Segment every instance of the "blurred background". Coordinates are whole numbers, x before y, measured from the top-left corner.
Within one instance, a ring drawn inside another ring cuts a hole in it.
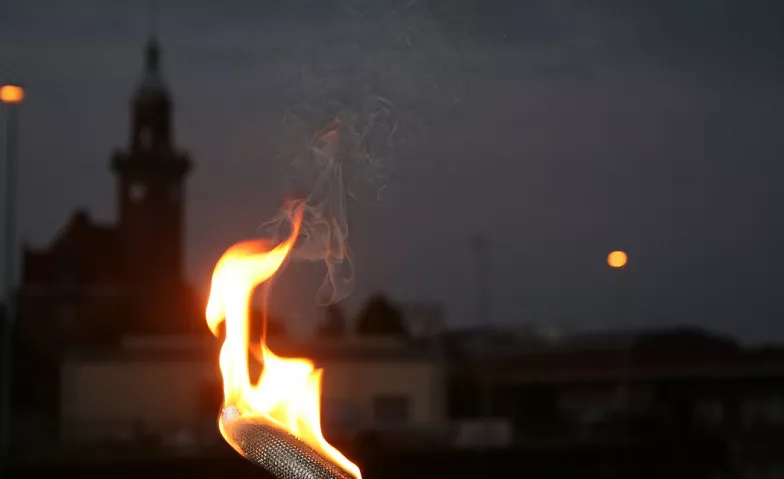
[[[2,175],[2,467],[4,477],[169,474],[205,477],[265,475],[226,446],[215,425],[223,394],[217,357],[221,342],[209,333],[204,317],[211,272],[223,251],[236,242],[261,235],[288,197],[310,193],[316,217],[332,220],[328,243],[347,241],[352,269],[341,279],[329,268],[330,301],[320,289],[330,257],[297,257],[276,280],[270,299],[270,348],[281,356],[306,356],[325,368],[321,424],[328,439],[361,467],[364,477],[492,476],[593,477],[784,478],[784,295],[784,222],[781,218],[784,136],[784,5],[774,1],[632,0],[625,2],[562,0],[326,0],[250,1],[10,0],[0,5],[0,159]],[[341,151],[323,159],[330,132],[339,132]],[[253,328],[260,327],[264,304],[254,299]]]

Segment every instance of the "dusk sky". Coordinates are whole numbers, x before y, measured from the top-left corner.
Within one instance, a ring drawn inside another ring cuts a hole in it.
[[[390,173],[380,199],[375,199],[376,182],[367,184],[366,202],[349,202],[349,242],[355,254],[357,291],[346,301],[351,310],[373,291],[382,290],[398,301],[442,301],[450,326],[476,323],[475,259],[470,249],[472,236],[482,235],[488,243],[492,322],[572,329],[693,323],[757,340],[784,340],[784,188],[784,3],[772,0],[630,0],[623,2],[568,0],[384,0],[363,3],[357,0],[204,1],[160,0],[154,24],[163,48],[163,71],[176,103],[176,143],[190,152],[196,167],[187,187],[187,274],[204,294],[214,263],[229,244],[258,233],[258,226],[275,214],[286,192],[290,142],[283,115],[297,104],[332,100],[315,87],[315,79],[328,78],[347,99],[364,87],[394,103],[403,133],[385,167]],[[128,143],[129,100],[143,69],[142,51],[151,26],[145,1],[25,0],[0,6],[0,81],[24,83],[28,95],[21,114],[20,161],[20,235],[32,245],[47,245],[77,207],[87,208],[99,221],[115,221],[115,184],[107,165],[112,150]],[[316,289],[324,272],[298,270],[273,293],[276,307],[294,320],[312,320]],[[611,249],[626,249],[630,254],[628,321],[613,313],[620,281],[604,260]]]

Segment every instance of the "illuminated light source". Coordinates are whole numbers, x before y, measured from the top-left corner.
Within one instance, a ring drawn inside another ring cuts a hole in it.
[[[260,346],[251,346],[249,334],[250,301],[255,288],[270,279],[285,262],[299,234],[303,213],[302,204],[289,208],[292,230],[287,239],[276,245],[264,240],[243,241],[230,247],[219,260],[213,273],[210,294],[206,310],[206,321],[213,334],[219,336],[219,327],[225,320],[225,337],[219,360],[224,392],[224,410],[231,409],[242,418],[274,427],[292,435],[356,479],[361,479],[359,468],[329,443],[322,435],[320,414],[322,369],[316,369],[312,360],[304,358],[286,358],[275,355],[261,338]],[[222,414],[219,419],[219,428],[224,439],[239,453],[245,455],[243,448],[227,430]],[[261,375],[255,383],[250,380],[249,350],[262,365]]]
[[[0,87],[0,99],[3,103],[14,104],[18,104],[23,102],[25,92],[23,87],[16,85],[7,84]]]
[[[628,261],[628,257],[625,251],[617,250],[613,251],[608,255],[607,260],[608,265],[613,268],[622,268],[626,265]]]

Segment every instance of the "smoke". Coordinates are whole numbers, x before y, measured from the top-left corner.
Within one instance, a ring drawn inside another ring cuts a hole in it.
[[[344,1],[341,15],[330,15],[329,28],[318,29],[321,38],[310,36],[296,52],[286,70],[291,86],[286,95],[297,99],[284,115],[279,159],[304,209],[300,237],[291,254],[292,261],[325,261],[327,273],[316,296],[320,305],[332,304],[348,296],[354,290],[354,270],[348,242],[348,200],[367,202],[380,201],[394,169],[396,157],[403,147],[427,138],[426,110],[458,101],[463,93],[455,72],[456,62],[434,22],[428,16],[424,4],[397,1],[375,2],[369,7],[360,7],[364,2]],[[283,238],[289,228],[291,207],[290,203],[262,227],[275,238]]]
[[[323,126],[304,142],[305,147],[289,157],[291,164],[310,187],[303,199],[289,202],[277,216],[262,226],[276,238],[282,238],[289,226],[292,208],[301,206],[304,212],[300,235],[291,255],[292,260],[313,261],[325,261],[327,273],[317,294],[317,301],[322,305],[334,303],[348,296],[354,289],[354,271],[348,244],[348,221],[347,202],[349,198],[361,199],[360,186],[374,192],[376,199],[380,199],[387,176],[387,169],[392,157],[391,153],[397,127],[392,104],[383,98],[365,99],[354,109],[345,102],[333,105],[335,109],[318,111],[301,106],[288,113],[286,119],[286,131],[306,134],[314,124]]]

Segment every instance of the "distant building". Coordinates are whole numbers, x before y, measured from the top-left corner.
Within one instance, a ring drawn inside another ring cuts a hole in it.
[[[440,336],[445,353],[450,360],[458,363],[475,359],[481,357],[494,357],[514,355],[518,354],[522,351],[548,343],[546,339],[537,331],[529,327],[522,327],[512,328],[497,326],[491,327],[475,327],[448,331],[444,331]]]
[[[19,330],[16,340],[22,344],[26,354],[37,358],[38,370],[24,375],[39,384],[21,385],[27,404],[51,409],[56,398],[55,384],[52,380],[58,358],[68,347],[95,344],[114,344],[127,335],[162,334],[183,334],[204,329],[194,295],[184,276],[183,267],[184,246],[185,180],[191,166],[189,155],[176,147],[172,119],[172,100],[161,73],[159,45],[152,38],[146,46],[144,75],[132,98],[128,144],[113,154],[110,165],[116,179],[117,224],[96,223],[85,210],[76,211],[47,247],[35,248],[25,245],[22,252],[20,285],[17,291]],[[47,404],[36,404],[37,398]]]
[[[86,352],[70,355],[63,364],[62,378],[61,427],[62,439],[65,444],[120,442],[130,443],[146,438],[164,443],[188,438],[189,442],[205,444],[218,440],[216,422],[222,398],[221,378],[218,368],[218,342],[162,338],[131,341],[120,351]],[[270,347],[278,354],[290,357],[309,357],[324,369],[323,383],[322,424],[327,438],[347,441],[364,432],[373,431],[382,435],[386,432],[405,431],[413,437],[417,431],[425,433],[443,428],[445,424],[444,391],[446,377],[429,344],[395,339],[354,339],[348,338],[304,343],[270,339]]]
[[[508,350],[496,355],[465,356],[455,359],[451,365],[450,413],[457,418],[487,415],[512,419],[517,439],[578,435],[616,434],[624,431],[649,438],[658,435],[684,437],[689,434],[707,432],[730,434],[742,431],[747,435],[760,430],[780,430],[784,438],[784,350],[745,348],[729,338],[692,328],[674,328],[667,330],[574,335],[555,341],[532,343],[513,352]],[[482,406],[482,387],[487,400]]]
[[[160,49],[154,39],[146,47],[144,76],[131,101],[130,135],[128,145],[114,153],[110,165],[116,177],[117,190],[118,220],[117,224],[100,224],[91,219],[87,212],[77,210],[48,247],[43,249],[25,247],[23,253],[21,283],[18,293],[18,313],[27,330],[35,331],[34,336],[54,350],[65,341],[104,341],[128,334],[182,333],[190,329],[185,313],[192,307],[189,288],[183,274],[184,237],[183,232],[185,205],[184,182],[192,164],[189,155],[177,149],[174,140],[172,118],[172,101],[160,71]]]

